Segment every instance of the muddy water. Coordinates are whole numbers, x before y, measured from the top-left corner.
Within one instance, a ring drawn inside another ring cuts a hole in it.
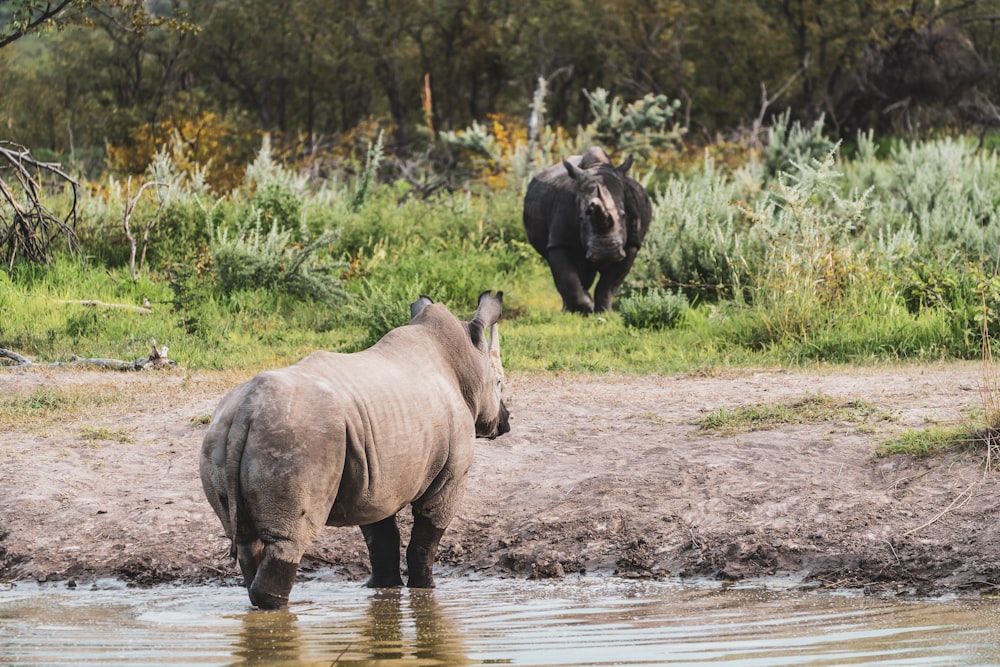
[[[1000,601],[906,601],[821,593],[794,593],[769,585],[726,590],[714,585],[638,582],[590,578],[543,582],[442,578],[434,591],[375,591],[323,578],[297,584],[289,612],[258,612],[249,608],[244,591],[238,587],[174,586],[135,590],[110,581],[78,586],[21,584],[0,587],[0,665],[332,665],[883,665],[1000,665]]]

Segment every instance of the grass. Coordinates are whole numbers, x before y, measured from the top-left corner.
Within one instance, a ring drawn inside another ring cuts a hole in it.
[[[924,429],[907,431],[880,444],[875,451],[875,455],[880,457],[899,454],[917,458],[927,458],[948,451],[959,451],[968,449],[976,441],[971,430],[966,426],[961,425],[953,426],[944,426],[937,425]]]
[[[49,388],[36,389],[27,394],[8,396],[0,400],[0,431],[18,425],[36,423],[43,425],[67,412],[78,413],[123,402],[128,399],[116,388],[96,386],[81,386],[55,389]]]
[[[700,431],[730,435],[745,432],[774,429],[789,424],[812,424],[836,421],[860,422],[870,419],[886,420],[892,417],[871,404],[857,399],[843,400],[823,395],[812,395],[791,402],[743,406],[735,409],[722,408],[711,413],[696,422]]]
[[[99,427],[85,426],[81,428],[80,437],[89,443],[95,444],[99,441],[115,442],[121,444],[129,444],[135,442],[132,434],[122,429],[113,429],[105,427]]]

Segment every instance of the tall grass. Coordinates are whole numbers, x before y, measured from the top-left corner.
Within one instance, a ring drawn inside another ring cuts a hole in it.
[[[879,152],[870,136],[860,136],[849,160],[814,128],[786,128],[772,133],[767,152],[734,168],[706,159],[693,170],[657,173],[644,164],[654,202],[653,225],[621,295],[621,311],[588,319],[563,313],[547,267],[526,242],[521,224],[522,187],[516,177],[493,189],[481,186],[419,198],[405,182],[377,182],[378,150],[348,179],[310,180],[278,162],[264,144],[243,185],[227,195],[209,192],[199,174],[177,175],[158,157],[164,203],[144,269],[132,280],[121,230],[120,186],[111,181],[91,188],[83,205],[79,232],[89,255],[86,263],[62,256],[49,266],[19,264],[0,274],[0,345],[46,362],[74,355],[129,359],[146,355],[150,338],[170,346],[172,358],[191,368],[254,368],[293,361],[315,347],[351,351],[368,345],[408,317],[408,304],[422,294],[446,303],[461,317],[470,314],[482,289],[505,291],[504,343],[506,363],[513,370],[659,373],[727,365],[847,363],[980,357],[984,331],[1000,331],[1000,219],[1000,177],[996,157],[975,152],[971,143],[956,139],[900,144]],[[489,183],[499,171],[524,174],[526,147],[516,144],[491,156]],[[127,308],[80,305],[82,299],[126,306],[149,304],[149,314]],[[141,201],[134,218],[138,225],[157,203]],[[543,132],[542,147],[571,140]]]

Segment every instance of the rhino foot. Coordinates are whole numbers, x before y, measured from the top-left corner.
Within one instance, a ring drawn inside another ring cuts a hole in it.
[[[400,575],[397,571],[393,576],[384,577],[386,576],[378,577],[373,574],[367,581],[364,586],[368,588],[396,588],[404,586]]]

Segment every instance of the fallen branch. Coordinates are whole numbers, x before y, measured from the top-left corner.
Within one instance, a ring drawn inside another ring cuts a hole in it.
[[[10,350],[0,348],[0,357],[10,359],[16,362],[16,366],[29,366],[33,364],[26,358]]]
[[[0,358],[6,358],[14,361],[15,365],[6,365],[0,364],[0,369],[13,368],[24,368],[37,366],[54,367],[69,367],[90,365],[122,371],[140,371],[148,367],[157,368],[171,367],[176,363],[167,358],[168,346],[158,350],[155,339],[152,342],[152,351],[148,357],[129,362],[121,360],[104,358],[85,358],[72,355],[72,361],[66,362],[53,362],[45,364],[37,364],[11,350],[0,348]]]
[[[924,523],[903,533],[901,537],[906,537],[931,525],[949,512],[953,510],[961,507],[968,503],[972,498],[972,489],[982,480],[975,480],[964,490],[958,494],[948,506],[932,518]],[[960,504],[958,501],[968,494]]]
[[[142,306],[137,306],[129,304],[111,303],[104,302],[97,300],[56,300],[56,303],[75,304],[79,305],[110,308],[125,309],[132,310],[144,314],[148,314],[153,312],[150,308]]]

